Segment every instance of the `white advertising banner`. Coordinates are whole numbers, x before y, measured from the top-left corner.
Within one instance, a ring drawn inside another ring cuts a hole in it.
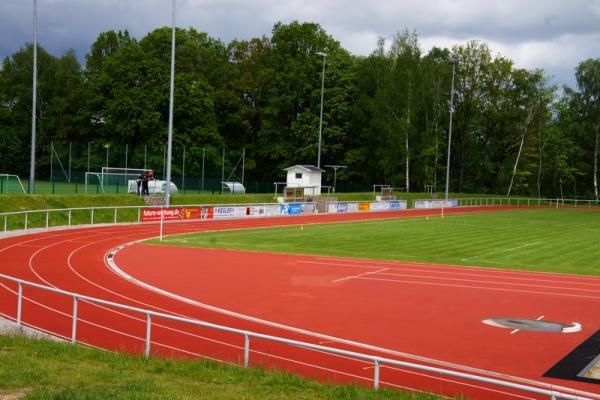
[[[457,200],[447,200],[449,201],[441,200],[418,200],[420,201],[415,201],[413,207],[416,209],[431,209],[448,208],[452,208],[457,207]]]
[[[385,211],[389,209],[389,203],[385,202],[373,202],[371,203],[370,204],[370,211]]]
[[[347,212],[352,213],[358,212],[359,210],[359,203],[348,203],[347,206]]]
[[[232,218],[236,216],[235,211],[235,207],[229,207],[223,206],[225,207],[214,207],[213,215],[214,219],[228,218]]]

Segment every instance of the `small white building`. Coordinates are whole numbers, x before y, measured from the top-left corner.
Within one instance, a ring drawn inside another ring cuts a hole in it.
[[[284,169],[287,173],[287,182],[286,180],[287,187],[300,187],[305,188],[304,193],[309,196],[319,196],[321,192],[321,185],[322,173],[324,170],[312,165],[296,165]]]

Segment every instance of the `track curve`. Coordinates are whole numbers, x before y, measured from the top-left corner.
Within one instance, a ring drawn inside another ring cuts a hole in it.
[[[230,288],[209,286],[224,283],[215,279],[213,271],[204,286],[190,284],[189,279],[203,279],[202,275],[190,275],[190,269],[183,268],[187,260],[198,260],[191,256],[178,256],[176,263],[163,270],[157,269],[153,262],[164,263],[167,257],[136,244],[116,256],[118,266],[139,280],[125,279],[107,265],[107,255],[112,249],[158,235],[158,224],[143,224],[84,228],[43,232],[0,239],[0,256],[3,260],[0,273],[73,292],[146,309],[303,341],[322,344],[358,351],[411,360],[413,353],[407,353],[376,332],[365,335],[365,328],[333,318],[335,312],[299,317],[308,310],[302,308],[302,293],[291,294],[297,309],[287,318],[280,318],[281,308],[266,313],[263,308],[275,299],[269,295],[280,282],[276,279],[258,289],[255,296],[240,292],[240,283]],[[244,340],[230,334],[189,327],[165,321],[153,321],[152,354],[167,356],[212,358],[234,363],[239,362]],[[267,366],[274,365],[309,375],[341,382],[351,381],[368,384],[372,377],[372,370],[362,362],[260,341],[253,344],[252,358],[255,363]],[[78,310],[81,321],[78,331],[78,341],[106,349],[142,352],[146,320],[143,316],[82,302]],[[164,224],[165,235],[198,231],[346,221],[361,219],[396,218],[438,214],[437,210],[412,210],[408,211],[362,214],[347,214],[173,223]],[[65,338],[69,338],[72,307],[70,300],[28,289],[23,313],[26,324]],[[506,391],[490,387],[390,368],[381,376],[387,386],[419,390],[428,389],[433,383],[444,394],[468,394],[475,398],[506,398]],[[477,368],[478,362],[460,357],[454,363],[452,355],[447,352],[440,354],[442,361],[428,351],[420,351],[416,359],[429,364],[505,377],[509,375],[503,368]],[[578,301],[600,305],[600,279],[573,277],[567,292],[581,295]],[[9,318],[15,319],[16,285],[0,281],[0,313]],[[277,255],[256,255],[259,259],[253,264],[250,255],[227,252],[227,256],[243,260],[228,263],[250,262],[252,266],[268,263]],[[406,264],[377,262],[381,266],[395,275],[408,273]],[[374,289],[347,285],[344,300],[357,291],[366,296]],[[342,259],[328,258],[323,261],[300,257],[305,270],[312,262],[327,263],[341,263]],[[204,252],[202,256],[215,269],[224,260]],[[484,208],[448,209],[445,213],[492,211],[491,207]],[[423,289],[422,278],[403,276],[412,287]],[[569,385],[574,388],[597,393],[596,387],[584,384]],[[365,267],[360,261],[342,260],[356,264],[344,267],[350,271]],[[524,381],[533,381],[538,371],[532,373],[517,374]],[[419,274],[433,266],[410,264]],[[376,302],[365,300],[369,307],[381,307],[382,313],[389,309]],[[477,270],[456,269],[455,273],[479,275]],[[207,298],[221,307],[202,307]],[[547,273],[543,280],[566,280]],[[492,278],[516,279],[503,272]],[[374,274],[369,278],[387,279],[391,277]],[[549,384],[564,384],[564,382],[541,379]],[[237,272],[229,270],[224,272],[235,279]],[[240,279],[247,280],[253,275],[240,274]],[[243,312],[223,312],[231,307]],[[469,277],[462,276],[459,285],[464,286],[464,280]],[[557,283],[547,282],[541,285],[536,286],[549,286]],[[325,325],[324,331],[305,328],[318,328]],[[369,338],[382,345],[370,344]],[[278,265],[286,259],[273,261]],[[528,279],[526,273],[518,279]],[[536,279],[541,279],[541,274],[534,274]],[[279,323],[277,319],[293,323]],[[453,282],[445,280],[447,287]],[[177,253],[187,253],[177,248]],[[405,346],[411,350],[419,347]],[[341,273],[336,269],[335,278]]]

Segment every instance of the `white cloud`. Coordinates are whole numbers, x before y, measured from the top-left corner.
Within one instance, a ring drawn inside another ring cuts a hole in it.
[[[244,39],[270,34],[274,23],[280,21],[287,23],[293,20],[317,22],[346,48],[356,54],[367,55],[375,48],[378,35],[391,39],[394,34],[405,29],[415,30],[420,34],[424,51],[434,46],[449,47],[475,39],[487,42],[494,51],[514,60],[517,66],[530,69],[540,67],[545,69],[561,83],[572,81],[572,71],[579,61],[600,55],[600,0],[508,0],[493,2],[477,0],[263,0],[177,0],[178,25],[182,27],[194,27],[226,42],[235,38]],[[42,45],[55,54],[59,54],[72,47],[81,59],[100,32],[110,29],[127,29],[137,38],[160,26],[171,25],[171,0],[39,0],[39,38]],[[31,40],[31,1],[17,0],[0,0],[0,57],[5,58]]]

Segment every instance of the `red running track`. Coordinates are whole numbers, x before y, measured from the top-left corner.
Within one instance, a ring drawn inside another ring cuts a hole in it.
[[[133,243],[159,234],[156,223],[50,231],[0,239],[0,273],[110,301],[267,334],[527,384],[555,385],[557,389],[572,389],[600,395],[599,385],[541,377],[545,372],[600,328],[600,278],[409,263],[154,246]],[[330,381],[372,384],[373,366],[360,361],[253,339],[251,345],[251,362],[257,365],[274,366]],[[243,337],[167,321],[153,320],[151,353],[167,356],[208,357],[238,364],[243,354]],[[144,316],[79,302],[77,341],[106,349],[143,352],[146,323]],[[462,394],[475,399],[540,398],[493,386],[399,368],[384,367],[381,371],[382,386],[432,391],[448,395]],[[428,209],[388,213],[309,216],[165,224],[165,234],[210,230],[328,222],[359,219],[412,217],[439,213]],[[71,334],[72,300],[26,287],[23,313],[24,323],[66,338]],[[583,331],[571,334],[512,331],[485,325],[480,321],[489,317],[508,317],[582,323]],[[14,320],[16,313],[16,285],[0,281],[0,313]],[[106,253],[127,243],[114,257],[116,271],[108,266]],[[445,210],[449,213],[490,211],[491,207]]]

